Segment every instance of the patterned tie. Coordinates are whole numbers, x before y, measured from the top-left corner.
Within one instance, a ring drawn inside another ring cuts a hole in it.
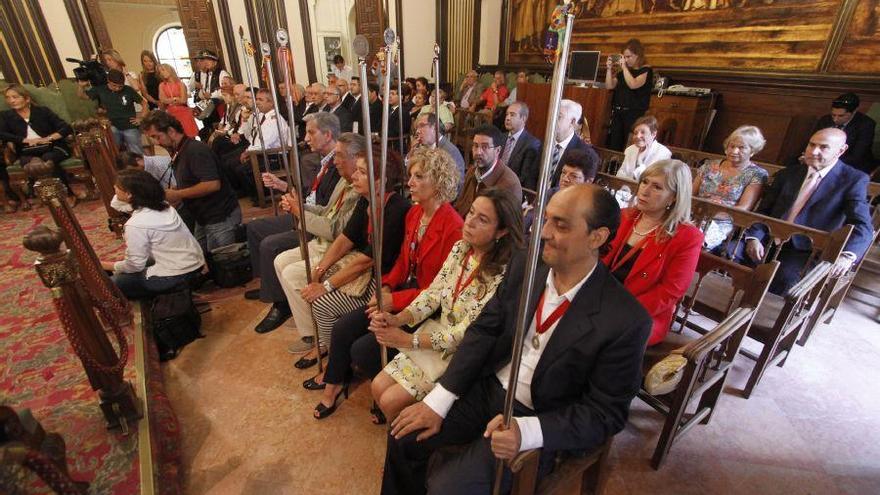
[[[508,138],[504,148],[501,160],[505,165],[509,165],[510,157],[515,146],[515,137],[511,134]]]
[[[810,172],[795,201],[785,220],[792,223],[797,217],[807,203],[819,184],[821,177],[817,169],[810,167],[809,170]]]
[[[555,173],[560,159],[562,154],[562,147],[560,143],[556,143],[551,156],[551,172],[550,177],[552,178]]]

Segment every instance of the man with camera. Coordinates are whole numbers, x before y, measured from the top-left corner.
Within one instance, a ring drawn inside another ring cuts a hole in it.
[[[105,112],[112,125],[111,129],[117,144],[124,143],[129,152],[143,155],[141,140],[140,122],[146,115],[149,109],[148,105],[142,103],[140,113],[136,112],[135,104],[143,101],[142,97],[135,89],[125,85],[125,75],[120,71],[113,69],[107,72],[107,84],[90,86],[90,80],[78,80],[78,92],[81,98],[89,98],[96,101]]]
[[[220,88],[221,81],[230,75],[219,65],[219,57],[210,50],[205,49],[198,52],[194,58],[198,70],[190,80],[188,89],[193,95],[197,113],[196,117],[202,121],[203,127],[200,131],[200,135],[203,141],[207,141],[214,129],[214,124],[218,123],[220,119],[217,112],[217,107],[222,101],[222,96]]]

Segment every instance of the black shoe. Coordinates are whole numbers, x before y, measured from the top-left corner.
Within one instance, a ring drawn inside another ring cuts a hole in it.
[[[372,423],[376,425],[383,425],[387,423],[387,420],[383,412],[376,402],[374,401],[370,410]]]
[[[255,332],[262,334],[270,332],[278,328],[291,317],[291,309],[286,305],[280,307],[277,303],[272,306],[272,308],[266,316],[255,328]]]
[[[316,379],[317,375],[308,379],[303,382],[303,387],[308,390],[322,390],[326,388],[326,383],[318,383]]]
[[[259,300],[260,298],[260,289],[251,289],[253,290],[249,290],[244,293],[244,298],[247,300]]]
[[[294,363],[294,366],[299,369],[306,369],[313,366],[317,364],[318,358],[308,358],[304,356]],[[326,357],[328,354],[328,350],[322,350],[320,354],[322,358]]]
[[[340,396],[344,396],[346,400],[348,397],[349,384],[345,383],[334,399],[334,404],[328,407],[323,404],[320,401],[314,410],[316,419],[323,419],[334,413],[340,402]]]

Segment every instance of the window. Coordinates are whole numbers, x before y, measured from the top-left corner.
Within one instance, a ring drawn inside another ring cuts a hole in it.
[[[179,78],[186,83],[193,75],[192,65],[183,31],[180,26],[170,26],[161,30],[156,38],[155,47],[155,52],[160,64],[168,64],[175,68]]]

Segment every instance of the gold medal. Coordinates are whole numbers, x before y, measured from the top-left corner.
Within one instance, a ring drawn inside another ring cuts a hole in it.
[[[536,350],[540,349],[540,341],[538,336],[537,334],[533,336],[531,341],[532,343],[533,348]]]

